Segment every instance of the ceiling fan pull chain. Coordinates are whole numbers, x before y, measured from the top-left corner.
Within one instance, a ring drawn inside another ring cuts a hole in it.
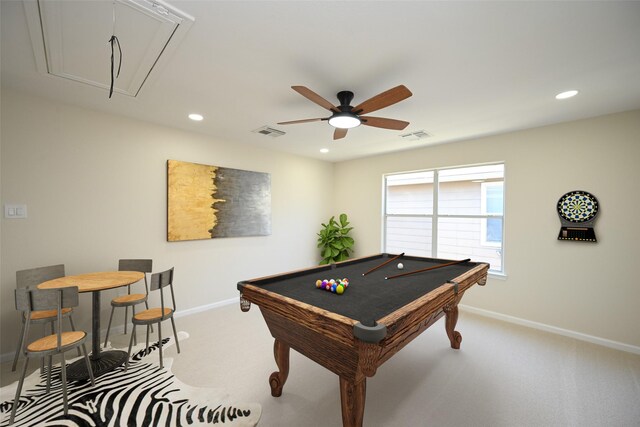
[[[109,41],[111,48],[111,78],[109,94],[109,98],[111,98],[113,93],[115,78],[119,77],[122,61],[122,52],[119,40],[115,35],[116,16],[115,13],[115,0],[113,3],[113,26],[112,35]],[[117,45],[119,55],[117,72],[114,74],[115,68],[115,53],[114,46]]]

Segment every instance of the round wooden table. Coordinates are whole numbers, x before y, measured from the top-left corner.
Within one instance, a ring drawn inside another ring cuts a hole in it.
[[[92,292],[92,353],[90,357],[93,373],[95,377],[110,371],[123,364],[127,357],[127,352],[116,350],[102,352],[100,348],[100,291],[130,285],[144,278],[144,273],[132,271],[118,271],[114,272],[99,272],[63,277],[41,283],[37,287],[41,289],[50,289],[77,286],[80,293]],[[90,378],[85,363],[82,359],[70,365],[67,370],[67,378],[73,380],[82,380]]]

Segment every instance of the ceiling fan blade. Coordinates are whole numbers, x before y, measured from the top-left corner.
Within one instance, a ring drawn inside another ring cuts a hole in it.
[[[303,86],[292,86],[291,88],[303,96],[315,103],[328,110],[336,112],[341,112],[338,108],[322,97],[311,90]]]
[[[353,112],[358,115],[372,112],[386,107],[392,105],[409,97],[412,96],[412,92],[402,84],[391,89],[381,93],[363,102],[354,108]]]
[[[305,119],[290,121],[283,122],[279,122],[276,124],[283,125],[294,124],[311,122],[315,122],[324,120],[326,119],[320,118],[313,118],[311,119]]]
[[[347,134],[348,129],[340,128],[336,128],[334,132],[334,134],[333,139],[335,140],[339,139],[344,138]]]
[[[396,130],[402,130],[406,128],[409,124],[409,122],[394,119],[375,117],[361,116],[362,124],[368,126]]]

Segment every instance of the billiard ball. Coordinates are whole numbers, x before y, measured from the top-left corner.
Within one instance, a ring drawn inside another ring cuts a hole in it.
[[[344,287],[342,285],[338,285],[336,288],[335,292],[340,295],[344,293]]]
[[[397,268],[401,270],[405,267],[403,265],[402,263],[398,263]]]

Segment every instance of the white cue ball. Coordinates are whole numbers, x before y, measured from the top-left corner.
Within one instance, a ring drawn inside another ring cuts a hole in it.
[[[397,268],[401,270],[405,267],[403,265],[402,263],[398,263]]]

